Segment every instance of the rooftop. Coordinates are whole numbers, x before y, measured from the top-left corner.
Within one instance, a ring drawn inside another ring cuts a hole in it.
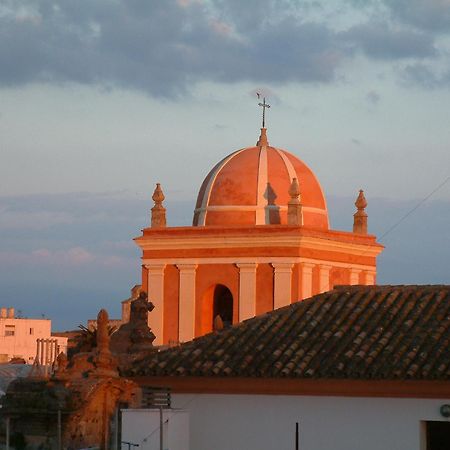
[[[403,286],[339,286],[330,291],[245,321],[226,329],[206,335],[176,347],[148,356],[130,370],[129,376],[221,377],[320,379],[401,380],[450,380],[450,286],[428,286],[407,285]]]

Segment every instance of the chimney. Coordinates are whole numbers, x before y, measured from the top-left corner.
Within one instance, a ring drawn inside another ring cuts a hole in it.
[[[7,308],[3,307],[0,310],[0,318],[7,318]]]
[[[13,307],[9,308],[8,309],[8,318],[14,318],[15,311]]]

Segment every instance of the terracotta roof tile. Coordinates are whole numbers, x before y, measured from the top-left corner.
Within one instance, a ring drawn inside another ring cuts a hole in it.
[[[379,379],[429,379],[450,380],[450,286],[340,286],[331,291],[248,320],[227,329],[198,338],[174,348],[150,355],[133,367],[128,375],[181,376],[300,378]]]

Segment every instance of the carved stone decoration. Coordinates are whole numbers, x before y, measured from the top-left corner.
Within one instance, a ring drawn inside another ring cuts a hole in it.
[[[293,178],[293,179],[288,192],[291,198],[288,203],[288,225],[292,225],[303,226],[303,215],[300,194],[300,187],[297,178]]]
[[[123,356],[130,357],[141,352],[153,349],[153,343],[155,336],[150,329],[148,325],[148,313],[154,309],[153,303],[148,301],[146,292],[141,291],[137,299],[131,301],[130,316],[130,321],[124,324],[112,335],[111,342],[111,348],[116,354],[121,355],[121,359],[124,359]]]
[[[154,206],[151,210],[151,227],[153,228],[162,227],[166,227],[166,210],[163,205],[163,200],[164,202],[165,197],[161,188],[160,183],[157,183],[154,192],[152,196],[152,200],[154,201]]]
[[[97,319],[97,334],[96,338],[97,344],[97,348],[99,352],[103,352],[110,353],[109,347],[109,343],[110,339],[109,335],[108,330],[109,319],[107,311],[105,309],[101,309],[98,314]]]
[[[118,359],[111,353],[110,346],[110,338],[109,319],[107,311],[102,308],[97,317],[96,346],[92,351],[77,353],[71,358],[67,367],[69,379],[95,377],[118,377]]]
[[[114,379],[100,379],[94,383],[70,386],[72,397],[79,398],[79,401],[71,405],[74,410],[65,420],[63,425],[63,442],[65,448],[77,448],[98,447],[103,450],[113,448],[111,427],[115,427],[114,414],[119,404],[126,404],[130,407],[138,407],[140,396],[138,386],[132,381],[122,378]]]
[[[355,206],[357,207],[357,211],[354,215],[353,232],[359,234],[367,234],[367,230],[368,216],[365,210],[368,204],[365,198],[363,190],[360,190],[357,198],[355,202]]]
[[[96,356],[94,359],[95,370],[93,375],[104,377],[117,377],[118,373],[117,368],[118,364],[116,358],[113,357],[110,350],[110,339],[108,327],[109,321],[108,313],[104,308],[98,313],[97,320],[97,349]]]

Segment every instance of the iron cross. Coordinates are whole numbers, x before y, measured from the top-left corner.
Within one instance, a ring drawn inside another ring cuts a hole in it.
[[[262,128],[265,128],[265,112],[266,108],[270,108],[270,105],[266,103],[265,98],[264,96],[263,99],[263,103],[259,103],[257,104],[263,108],[262,121]],[[259,94],[257,94],[258,96],[259,99]]]

